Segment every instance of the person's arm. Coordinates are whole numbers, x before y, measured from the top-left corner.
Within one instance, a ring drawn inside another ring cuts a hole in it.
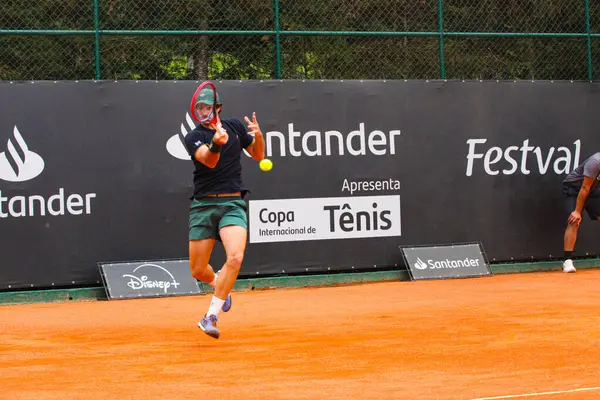
[[[596,179],[600,174],[600,158],[596,154],[587,160],[583,166],[583,181],[577,197],[576,207],[569,217],[568,222],[578,226],[582,220],[581,215],[586,201]]]
[[[581,222],[582,217],[581,216],[585,202],[588,197],[593,183],[595,179],[584,175],[584,179],[583,181],[577,197],[576,207],[569,217],[568,221],[570,224],[579,225]]]
[[[252,117],[252,121],[245,117],[245,120],[248,126],[249,131],[248,134],[252,135],[254,138],[250,144],[246,148],[246,149],[253,159],[257,161],[261,161],[265,158],[264,149],[264,141],[262,133],[256,118],[256,113],[253,113]]]
[[[210,126],[216,130],[211,142],[201,146],[195,151],[194,156],[195,159],[209,168],[215,168],[220,158],[221,147],[227,142],[228,138],[226,131],[219,122],[217,126]]]

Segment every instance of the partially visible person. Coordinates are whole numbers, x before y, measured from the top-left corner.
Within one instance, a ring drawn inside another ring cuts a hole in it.
[[[564,179],[562,187],[566,208],[569,215],[566,228],[564,235],[564,252],[563,271],[567,273],[576,272],[572,258],[582,217],[583,210],[585,209],[590,219],[600,221],[600,151],[587,158]]]

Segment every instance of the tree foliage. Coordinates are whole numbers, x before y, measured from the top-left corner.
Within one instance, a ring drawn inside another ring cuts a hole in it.
[[[441,64],[438,7],[437,0],[278,0],[280,29],[281,79],[437,79],[444,67],[447,79],[587,79],[588,59],[584,0],[443,0],[444,53]],[[276,77],[277,54],[273,0],[99,0],[100,70],[102,79],[271,79]],[[4,0],[0,10],[0,30],[86,30],[87,34],[0,34],[0,80],[91,79],[95,78],[94,0]],[[600,30],[600,3],[590,1],[592,34]],[[594,63],[598,58],[598,45],[594,39],[591,47]],[[144,30],[144,34],[116,34],[126,30]],[[184,34],[190,31],[211,31],[210,35]],[[314,31],[314,34],[289,34],[296,31]],[[231,34],[230,31],[244,31],[246,34]],[[489,32],[502,35],[475,35]],[[410,32],[395,36],[394,32]],[[558,36],[566,33],[579,36]],[[259,34],[248,31],[268,31]]]

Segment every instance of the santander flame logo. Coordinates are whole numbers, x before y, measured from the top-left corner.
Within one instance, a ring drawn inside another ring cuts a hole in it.
[[[13,137],[9,138],[5,152],[0,153],[0,179],[11,182],[21,182],[33,179],[42,173],[45,166],[44,160],[37,154],[29,150],[28,146],[19,131],[16,124],[13,131]]]
[[[417,261],[414,263],[414,267],[419,270],[422,270],[427,269],[427,264],[421,260],[421,259],[417,257]]]
[[[189,113],[186,113],[186,122],[182,123],[180,127],[180,133],[176,134],[169,138],[166,144],[166,148],[169,154],[176,158],[183,160],[192,160],[184,144],[185,138],[196,126]],[[244,148],[243,150],[244,154],[249,157],[251,156]],[[188,128],[186,128],[186,123]]]
[[[186,113],[186,122],[189,128],[189,131],[186,127],[183,122],[181,125],[181,133],[173,136],[167,141],[166,146],[167,150],[173,157],[184,160],[190,160],[190,156],[183,143],[185,136],[196,127],[189,113]]]

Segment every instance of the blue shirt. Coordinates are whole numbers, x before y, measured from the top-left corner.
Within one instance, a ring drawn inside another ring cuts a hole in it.
[[[195,165],[194,178],[194,193],[192,197],[197,199],[208,194],[214,194],[238,192],[242,192],[242,198],[248,192],[242,181],[241,153],[243,149],[248,147],[254,139],[248,132],[242,121],[236,118],[221,119],[222,125],[229,137],[227,142],[222,146],[219,160],[214,168],[210,168],[197,161],[194,156],[199,147],[210,143],[216,131],[199,125],[185,137],[186,147]]]

